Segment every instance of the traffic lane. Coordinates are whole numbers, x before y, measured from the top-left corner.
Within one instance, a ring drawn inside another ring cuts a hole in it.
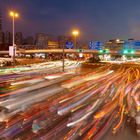
[[[35,91],[27,95],[28,94],[23,94],[23,95],[11,98],[9,98],[9,99],[5,101],[1,101],[1,106],[6,107],[7,109],[12,111],[13,110],[18,109],[24,107],[25,107],[25,109],[30,105],[38,102],[48,98],[52,96],[57,94],[58,93],[63,91],[64,89],[56,85],[56,86],[51,87],[47,88],[44,89],[39,91]]]
[[[43,89],[39,90],[41,91],[36,91],[36,93],[35,92],[35,91],[31,93],[27,96],[23,94],[22,95],[22,96],[11,98],[6,99],[8,100],[1,101],[1,110],[3,107],[3,111],[5,108],[9,113],[7,114],[3,113],[5,112],[1,113],[0,119],[1,121],[6,119],[9,120],[11,116],[17,114],[19,112],[24,111],[25,113],[20,114],[25,117],[24,118],[24,119],[28,118],[26,115],[26,111],[28,112],[28,110],[32,110],[33,107],[31,106],[35,104],[35,105],[37,108],[41,108],[42,111],[46,110],[45,113],[48,109],[47,108],[49,107],[49,110],[54,110],[56,105],[57,108],[59,102],[53,101],[60,97],[68,93],[68,92],[69,91],[61,89],[64,90],[61,92],[58,90],[59,86],[57,85],[52,85],[51,87],[47,87]],[[41,98],[40,97],[41,96],[45,93],[45,95],[48,94],[47,97]],[[55,90],[56,91],[54,95],[52,91],[53,90]],[[36,99],[35,100],[32,100],[35,96]],[[27,113],[29,116],[30,119],[31,116],[29,114]],[[39,104],[34,102],[38,102],[39,99]],[[39,96],[37,98],[36,97],[37,95]],[[30,100],[30,101],[27,102],[27,100]],[[35,111],[37,109],[33,109]],[[43,101],[40,102],[40,100],[41,100]],[[33,115],[32,112],[31,115]],[[24,101],[24,105],[23,103]]]
[[[4,87],[0,87],[0,93],[1,95],[9,92],[15,91],[19,89],[21,89],[25,87],[29,87],[31,85],[29,84],[24,84],[20,85],[17,85]]]
[[[53,62],[54,64],[47,66],[49,65],[45,66],[45,67],[40,64],[39,66],[39,63],[36,67],[31,69],[27,71],[17,71],[19,72],[12,74],[14,73],[2,75],[1,74],[0,79],[1,81],[14,80],[18,78],[28,76],[33,76],[31,77],[35,76],[45,74],[55,73],[61,71],[62,67],[61,65],[63,65],[59,62],[60,63],[56,62]],[[66,61],[65,66],[66,69],[64,70],[67,70],[75,68],[80,64],[76,62],[72,62],[68,63]]]
[[[106,91],[105,89],[104,92]],[[117,96],[116,95],[116,97],[117,97]]]
[[[140,138],[136,133],[135,127],[129,124],[124,124],[123,129],[122,127],[118,133],[114,134],[109,131],[107,133],[102,139],[103,140],[139,140]]]
[[[54,69],[48,70],[50,69],[45,69],[45,72],[44,70],[42,71],[43,70],[36,72],[38,71],[34,72],[28,72],[28,74],[25,73],[21,74],[11,74],[14,76],[12,77],[7,78],[7,76],[5,75],[1,80],[0,85],[1,90],[0,90],[2,93],[11,91],[13,88],[14,90],[14,87],[12,88],[13,87],[7,88],[11,85],[23,84],[24,80],[26,84],[27,83],[32,84],[34,83],[34,84],[39,82],[39,80],[43,80],[42,81],[48,78],[44,77],[54,73],[57,74],[57,72],[61,78],[63,76],[65,75],[65,72],[64,75],[62,74],[64,73],[58,73],[60,72],[61,72],[61,68],[57,68],[55,67]],[[72,72],[71,71],[71,68],[74,74],[76,66],[72,66],[74,65],[70,66],[67,66],[65,70],[68,71]],[[6,78],[7,79],[4,80],[3,78],[4,78]],[[8,90],[9,88],[9,91]]]
[[[57,68],[53,67],[55,68],[50,70],[47,69],[47,71],[45,70],[36,72],[30,71],[25,72],[21,72],[17,74],[16,73],[14,74],[8,74],[13,76],[12,77],[8,77],[8,79],[6,75],[2,76],[2,77],[0,76],[3,80],[2,80],[1,79],[0,86],[2,93],[4,93],[4,88],[6,88],[5,92],[8,92],[8,87],[11,85],[16,85],[19,81],[19,85],[21,81],[22,84],[22,82],[27,80],[28,82],[28,79],[30,83],[30,80],[34,80],[35,78],[35,81],[38,77],[38,79],[40,78],[44,78],[45,74],[47,76],[48,74],[57,73],[61,72],[61,68]],[[92,69],[86,68],[80,68],[79,66],[78,69],[76,64],[76,66],[74,65],[72,65],[68,66],[70,65],[66,66],[65,70],[69,72],[73,72],[72,71],[78,74],[79,75],[83,75],[91,72],[92,71],[94,70]],[[98,67],[98,71],[103,71],[103,67],[102,65],[99,69]],[[4,82],[3,79],[4,80],[3,78],[5,77],[6,78]],[[96,72],[96,67],[94,71]],[[12,89],[12,88],[13,87],[9,88]],[[84,73],[83,70],[83,69],[84,69]]]
[[[42,76],[38,76],[40,75],[33,77],[35,76],[30,77],[26,76],[28,77],[25,76],[21,79],[22,78],[18,79],[17,77],[17,79],[13,81],[9,81],[8,83],[8,81],[3,83],[3,87],[1,84],[0,89],[1,89],[0,92],[2,94],[14,91],[18,89],[19,89],[31,86],[32,85],[33,85],[43,82],[47,81],[49,82],[51,80],[60,78],[65,77],[68,75],[72,74],[75,75],[75,73],[73,72],[57,72],[59,73],[51,74],[47,74]]]
[[[44,82],[39,82],[36,86],[36,84],[29,86],[26,87],[26,86],[23,88],[17,89],[19,90],[15,90],[11,92],[10,92],[0,95],[0,100],[5,100],[5,97],[7,100],[7,96],[8,97],[12,98],[12,96],[21,96],[25,94],[29,94],[27,93],[32,92],[36,90],[36,91],[40,91],[40,89],[48,87],[52,85],[54,85],[62,82],[69,79],[74,76],[74,75],[70,73],[70,74],[68,73],[67,75],[57,78],[55,78],[51,80],[47,81],[49,80],[45,80]]]

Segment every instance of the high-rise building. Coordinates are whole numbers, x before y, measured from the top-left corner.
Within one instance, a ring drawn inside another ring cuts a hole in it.
[[[59,48],[59,44],[58,41],[48,41],[48,49],[58,49]]]
[[[36,35],[35,44],[38,48],[43,49],[43,48],[47,48],[47,41],[48,39],[44,33],[37,33]]]
[[[123,49],[124,41],[125,40],[112,39],[114,40],[109,40],[109,41],[105,43],[105,48],[109,49],[110,50],[115,50],[113,51],[117,50],[115,51],[122,50]]]
[[[11,33],[8,31],[6,31],[5,34],[5,44],[12,45],[12,33]]]
[[[4,32],[0,31],[0,44],[4,44]]]
[[[0,10],[0,31],[2,31],[2,15]]]
[[[4,41],[4,32],[0,31],[0,50],[6,50],[8,48],[5,48]]]
[[[29,36],[24,39],[24,44],[27,45],[34,45],[34,38],[31,36]]]
[[[0,49],[2,49],[2,45],[4,44],[4,33],[2,31],[2,15],[0,10]]]
[[[18,45],[22,45],[23,41],[23,37],[21,32],[17,32],[15,35],[15,44]]]

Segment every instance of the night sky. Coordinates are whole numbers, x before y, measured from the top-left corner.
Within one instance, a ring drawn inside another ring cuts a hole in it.
[[[38,32],[42,32],[47,34],[62,35],[70,35],[72,29],[75,28],[79,29],[81,33],[79,39],[83,41],[94,40],[101,40],[103,41],[115,38],[127,39],[130,38],[140,39],[140,0],[0,0],[0,8],[2,12],[3,16],[3,29],[4,31],[8,30],[11,31],[11,20],[7,12],[11,9],[15,9],[20,12],[20,18],[16,22],[16,31],[22,31],[25,36],[29,35],[33,35]]]

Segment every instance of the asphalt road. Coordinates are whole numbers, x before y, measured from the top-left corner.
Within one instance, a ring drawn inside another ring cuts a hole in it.
[[[0,78],[6,81],[2,84],[3,91],[0,97],[0,138],[10,139],[33,140],[60,140],[64,139],[67,140],[77,140],[75,139],[84,140],[90,139],[113,140],[138,140],[139,138],[136,133],[136,124],[134,120],[137,111],[136,109],[139,105],[139,89],[140,69],[136,67],[124,67],[123,65],[99,64],[93,66],[83,67],[74,62],[67,62],[67,72],[60,72],[60,63],[52,64],[48,69],[48,65],[44,64],[40,64],[40,67],[31,68],[31,70],[19,72],[9,77],[9,73],[1,76]],[[128,122],[125,116],[130,115],[132,110],[134,114],[132,121]],[[112,135],[112,129],[116,133]],[[20,75],[24,75],[24,77]]]

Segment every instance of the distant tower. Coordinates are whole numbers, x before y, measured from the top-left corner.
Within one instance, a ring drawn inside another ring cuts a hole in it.
[[[2,31],[2,15],[0,10],[0,31]]]

